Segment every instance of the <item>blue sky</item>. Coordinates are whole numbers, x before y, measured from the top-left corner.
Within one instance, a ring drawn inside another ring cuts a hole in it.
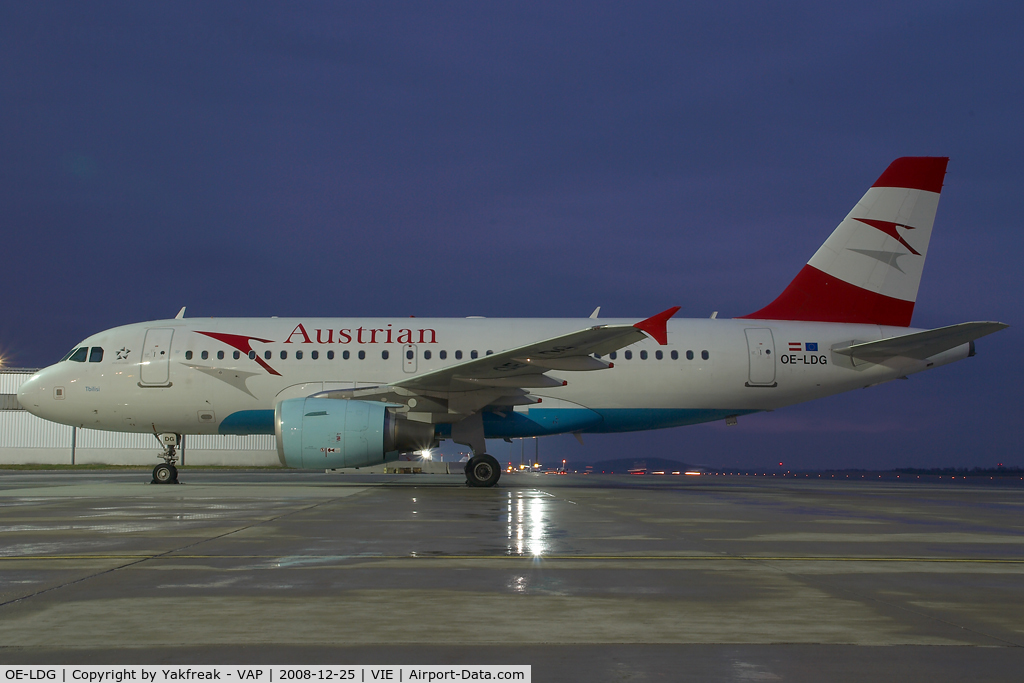
[[[644,434],[547,439],[542,453],[581,460],[648,454],[710,464],[868,467],[1023,463],[1016,420],[1024,407],[1020,366],[1022,165],[1024,8],[1011,3],[555,3],[374,3],[9,4],[0,15],[0,214],[3,222],[6,306],[0,320],[0,348],[16,366],[45,366],[92,332],[125,323],[170,317],[184,304],[190,316],[252,315],[586,316],[599,304],[604,315],[641,318],[677,304],[684,316],[742,316],[773,300],[891,160],[904,154],[951,157],[913,324],[928,328],[969,320],[1000,320],[1014,327],[979,342],[977,358],[883,386],[741,420],[738,426],[709,425]]]

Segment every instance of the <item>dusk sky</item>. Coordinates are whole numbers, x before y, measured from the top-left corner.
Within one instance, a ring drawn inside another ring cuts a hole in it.
[[[978,357],[878,387],[742,419],[732,428],[720,423],[647,433],[544,438],[541,456],[582,461],[650,455],[718,466],[854,467],[1024,465],[1022,336],[1024,169],[1024,4],[973,2],[900,3],[214,3],[6,3],[0,14],[0,201],[5,291],[0,347],[8,365],[40,368],[57,360],[80,339],[114,325],[171,317],[184,305],[188,316],[394,316],[585,317],[600,304],[603,316],[640,319],[678,304],[681,317],[738,316],[757,310],[777,296],[894,157],[934,155],[951,157],[912,324],[931,328],[972,320],[1002,320],[1012,328],[978,341]],[[510,446],[497,442],[491,452],[502,461]]]

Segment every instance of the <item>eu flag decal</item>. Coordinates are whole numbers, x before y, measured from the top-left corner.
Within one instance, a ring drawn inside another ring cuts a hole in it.
[[[818,352],[818,343],[813,343],[807,342],[809,343],[805,343],[805,351],[812,352]]]

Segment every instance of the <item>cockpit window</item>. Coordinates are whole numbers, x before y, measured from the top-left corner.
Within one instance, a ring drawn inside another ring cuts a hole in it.
[[[70,355],[69,360],[75,362],[86,362],[88,351],[88,347],[82,347],[77,349]]]
[[[97,363],[102,361],[104,352],[103,348],[99,347],[92,347],[90,352],[89,359],[89,363]]]
[[[63,357],[57,362],[63,362],[68,360],[71,356],[77,349],[78,348],[73,348]]]

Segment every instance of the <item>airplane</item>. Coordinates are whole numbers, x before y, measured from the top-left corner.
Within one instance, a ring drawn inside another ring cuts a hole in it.
[[[375,465],[451,440],[473,449],[464,471],[469,486],[486,487],[497,484],[502,468],[486,450],[486,439],[638,431],[724,420],[733,425],[739,417],[898,379],[975,355],[975,340],[1008,326],[998,322],[966,322],[936,329],[915,329],[910,325],[948,160],[944,157],[905,157],[894,160],[779,296],[760,310],[734,319],[674,319],[678,306],[644,319],[600,319],[599,308],[587,319],[406,318],[184,318],[184,307],[176,318],[120,326],[88,337],[55,364],[34,374],[17,392],[20,405],[41,418],[82,428],[154,434],[163,446],[152,482],[177,483],[177,449],[184,434],[275,434],[280,462],[285,467],[327,469]]]

